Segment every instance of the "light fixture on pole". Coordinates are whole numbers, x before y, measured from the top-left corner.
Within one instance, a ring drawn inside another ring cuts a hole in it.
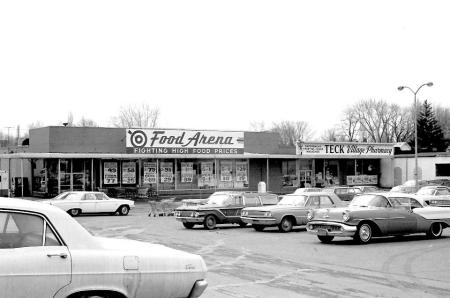
[[[415,144],[414,148],[415,152],[414,151],[415,165],[414,175],[415,179],[415,190],[417,193],[418,189],[418,145],[417,124],[417,94],[421,88],[425,86],[432,87],[433,83],[432,82],[428,82],[418,87],[416,91],[407,86],[399,86],[397,90],[402,91],[403,89],[407,89],[411,91],[414,95],[414,140]]]

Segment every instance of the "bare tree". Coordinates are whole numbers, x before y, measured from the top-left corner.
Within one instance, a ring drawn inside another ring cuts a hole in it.
[[[283,144],[291,146],[296,144],[300,140],[306,140],[312,138],[312,131],[310,128],[308,123],[304,121],[283,121],[279,123],[274,123],[271,130],[280,134],[281,138]]]
[[[250,131],[265,131],[265,122],[263,121],[251,121],[250,124]]]
[[[397,105],[393,104],[391,106],[391,118],[389,123],[389,127],[388,142],[403,142],[407,141],[412,138],[414,131],[413,112],[412,108],[402,108]]]
[[[352,108],[347,108],[343,113],[343,117],[341,121],[340,128],[344,137],[347,141],[351,142],[356,140],[358,136],[357,135],[359,127],[358,117],[356,115]]]
[[[332,127],[334,128],[330,128],[324,131],[321,136],[321,140],[327,142],[332,142],[345,141],[345,138],[341,133],[338,128]]]
[[[112,124],[117,127],[127,127],[152,128],[157,126],[159,118],[160,113],[158,108],[152,108],[149,104],[143,103],[139,105],[134,105],[122,106],[119,111],[119,115],[112,118]]]
[[[76,125],[76,126],[83,127],[98,127],[98,125],[94,120],[87,118],[86,118],[83,116],[80,120]]]

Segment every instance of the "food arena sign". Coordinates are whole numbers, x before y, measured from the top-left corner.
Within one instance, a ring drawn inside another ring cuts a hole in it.
[[[394,144],[382,143],[306,143],[298,142],[296,148],[296,155],[311,155],[334,156],[339,156],[343,157],[348,156],[355,156],[355,155],[363,157],[363,156],[374,157],[384,157],[393,156]]]
[[[144,154],[212,154],[216,155],[225,154],[244,154],[244,132],[201,131],[181,130],[163,130],[141,129],[126,129],[126,145],[127,153]]]

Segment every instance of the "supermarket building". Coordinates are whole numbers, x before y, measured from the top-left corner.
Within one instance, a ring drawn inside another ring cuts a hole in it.
[[[74,127],[51,126],[30,130],[29,147],[0,154],[1,195],[30,196],[53,196],[67,190],[94,190],[117,191],[150,188],[161,196],[191,195],[202,198],[217,190],[237,190],[256,191],[260,181],[266,182],[266,190],[277,193],[288,193],[299,187],[367,184],[388,187],[392,187],[394,170],[393,144],[309,142],[299,143],[295,146],[283,146],[279,134],[270,132],[225,131],[205,130]]]

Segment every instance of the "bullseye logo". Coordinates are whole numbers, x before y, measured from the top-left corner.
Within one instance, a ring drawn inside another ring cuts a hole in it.
[[[128,133],[130,134],[130,140],[133,147],[137,147],[141,148],[145,146],[147,143],[147,137],[144,131],[140,130],[136,130],[132,132],[129,129]]]

